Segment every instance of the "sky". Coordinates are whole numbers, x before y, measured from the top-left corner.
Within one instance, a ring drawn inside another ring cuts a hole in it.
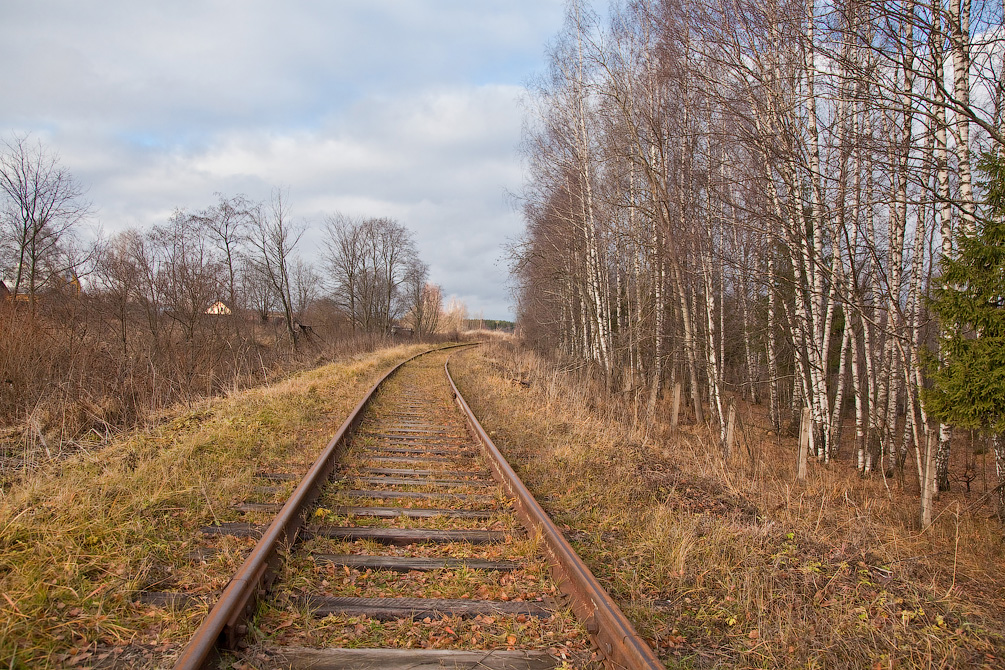
[[[266,201],[274,187],[288,188],[293,216],[310,226],[297,250],[308,260],[318,261],[323,218],[332,213],[393,218],[413,231],[421,258],[430,265],[430,279],[485,318],[513,319],[504,246],[521,235],[522,220],[512,197],[522,186],[520,143],[525,85],[545,69],[546,45],[562,27],[564,0],[183,0],[138,2],[119,0],[2,0],[0,10],[0,138],[23,132],[43,141],[86,189],[94,211],[89,225],[106,235],[165,222],[176,207],[195,212],[216,203],[215,192]]]

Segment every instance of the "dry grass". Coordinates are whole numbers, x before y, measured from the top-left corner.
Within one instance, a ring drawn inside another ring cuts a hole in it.
[[[78,295],[48,298],[40,303],[37,312],[0,300],[0,486],[30,475],[35,469],[83,451],[101,449],[124,432],[157,420],[158,415],[182,402],[191,407],[204,399],[278,381],[288,375],[393,345],[387,337],[376,333],[351,333],[344,322],[322,319],[309,337],[302,338],[298,347],[292,347],[278,324],[209,316],[199,319],[189,341],[169,318],[155,328],[135,310],[130,310],[124,327],[101,296]]]
[[[253,625],[252,647],[241,657],[258,666],[258,654],[276,646],[357,647],[453,649],[541,649],[574,664],[570,667],[593,668],[589,639],[582,624],[559,602],[556,585],[549,574],[539,537],[526,537],[497,485],[471,490],[496,499],[490,519],[454,519],[444,516],[430,519],[339,517],[332,511],[346,502],[344,488],[359,488],[348,478],[328,486],[311,518],[341,525],[405,528],[474,528],[510,532],[506,542],[482,544],[417,542],[404,546],[382,546],[371,540],[345,541],[315,537],[307,538],[285,562],[272,598],[261,607]],[[361,432],[350,439],[343,472],[351,473],[370,455],[356,448],[374,442],[374,437],[400,422],[402,391],[420,389],[424,406],[417,421],[441,427],[455,437],[425,437],[420,444],[450,448],[473,447],[443,375],[444,353],[424,357],[387,382],[361,425]],[[307,595],[377,598],[402,597],[544,602],[557,610],[553,617],[538,618],[524,614],[498,614],[493,616],[429,618],[419,621],[404,619],[379,623],[364,617],[334,614],[315,621],[303,608],[303,597]],[[519,565],[513,572],[461,568],[400,572],[377,569],[359,569],[316,562],[318,554],[344,554],[471,558],[515,561]],[[454,479],[460,476],[452,467],[490,477],[483,459],[454,453],[452,465],[437,463],[432,467],[449,471],[445,478]],[[469,508],[466,501],[436,501],[438,506]],[[418,482],[394,488],[405,490],[429,489]],[[471,487],[450,486],[451,493]],[[433,501],[417,501],[427,506]]]
[[[572,658],[576,655],[587,656],[589,652],[579,649],[583,638],[582,628],[569,610],[559,611],[547,619],[528,616],[477,616],[473,618],[451,616],[413,621],[404,619],[382,623],[365,617],[327,617],[319,619],[312,617],[308,611],[271,611],[261,617],[261,625],[280,630],[272,640],[276,645],[293,646],[358,648],[381,647],[391,644],[398,648],[431,649],[545,649],[557,657]],[[580,664],[566,667],[584,667]]]
[[[672,436],[660,421],[634,421],[635,409],[580,373],[562,371],[513,344],[495,343],[481,350],[455,354],[452,371],[483,424],[539,499],[669,667],[1003,667],[1002,528],[984,512],[968,513],[958,500],[941,500],[938,521],[924,534],[916,530],[917,500],[909,491],[889,490],[880,478],[863,479],[843,463],[812,464],[806,484],[794,484],[795,439],[775,437],[759,427],[757,408],[744,408],[742,441],[735,457],[726,463],[705,427],[684,427]]]
[[[173,609],[136,604],[135,597],[140,590],[177,591],[208,594],[222,587],[254,542],[245,538],[202,538],[200,526],[241,519],[232,506],[243,500],[270,500],[254,490],[264,483],[253,476],[257,470],[303,474],[365,390],[392,364],[424,348],[413,346],[387,349],[293,376],[275,384],[200,403],[196,408],[168,413],[156,427],[132,432],[102,450],[81,454],[36,470],[26,479],[11,486],[0,500],[0,656],[5,667],[47,667],[87,665],[116,658],[140,666],[168,666],[205,614],[212,597],[196,607]],[[222,550],[201,564],[186,555],[209,544]]]

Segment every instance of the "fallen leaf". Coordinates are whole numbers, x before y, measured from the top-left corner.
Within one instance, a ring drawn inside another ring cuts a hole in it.
[[[290,618],[280,623],[274,627],[273,631],[277,631],[290,626],[295,623],[295,618]]]

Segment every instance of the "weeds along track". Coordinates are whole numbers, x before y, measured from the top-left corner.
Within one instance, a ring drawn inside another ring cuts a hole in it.
[[[579,667],[663,668],[599,586],[481,429],[450,379],[446,362],[451,352],[439,350],[410,359],[386,375],[357,406],[306,476],[284,472],[261,473],[260,498],[240,504],[247,521],[205,528],[206,534],[254,536],[260,538],[176,663],[176,668],[214,668],[224,654],[227,668],[474,668],[525,669]]]

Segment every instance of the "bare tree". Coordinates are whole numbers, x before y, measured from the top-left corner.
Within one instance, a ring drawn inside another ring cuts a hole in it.
[[[298,322],[303,323],[304,316],[318,297],[322,279],[311,265],[300,258],[295,258],[292,265],[292,291],[294,314]]]
[[[698,420],[709,413],[722,434],[722,414],[730,391],[757,401],[767,395],[771,421],[779,429],[809,408],[815,454],[824,462],[839,452],[847,396],[854,396],[857,464],[865,472],[904,473],[911,453],[924,491],[932,423],[920,403],[922,348],[936,340],[925,299],[939,257],[952,257],[961,234],[972,229],[981,185],[971,178],[972,145],[1000,148],[1002,83],[996,72],[1002,59],[1000,3],[973,6],[966,0],[861,3],[856,0],[733,0],[729,2],[644,0],[613,8],[605,27],[579,2],[570,3],[567,24],[552,53],[549,74],[534,92],[525,144],[530,177],[524,192],[527,233],[514,252],[521,330],[538,345],[590,363],[603,376],[647,385],[651,412],[667,378],[685,382]],[[950,427],[943,425],[937,462],[940,484],[945,487]]]
[[[418,259],[411,232],[402,225],[389,218],[374,218],[362,219],[336,214],[326,220],[326,263],[333,281],[333,291],[352,321],[354,330],[359,327],[370,332],[388,332],[393,322],[405,313],[411,305],[401,289]]]
[[[438,285],[427,282],[423,288],[420,304],[422,305],[421,310],[421,316],[418,320],[419,327],[419,331],[423,336],[434,335],[439,332],[440,318],[443,310],[442,297],[442,288]]]
[[[218,203],[193,215],[193,219],[206,229],[213,244],[221,256],[227,272],[227,303],[231,310],[237,310],[241,305],[238,298],[238,268],[244,247],[248,241],[249,229],[251,222],[251,205],[242,194],[228,199],[218,192]]]
[[[253,310],[259,321],[265,323],[277,304],[268,278],[264,272],[262,265],[254,258],[248,257],[241,260],[238,270],[238,281],[241,293],[247,302],[249,309]]]
[[[218,298],[225,281],[225,264],[213,255],[209,243],[201,233],[200,227],[184,212],[176,211],[167,225],[155,227],[148,237],[158,249],[160,258],[157,281],[166,315],[182,329],[184,341],[189,344],[195,344],[197,327],[209,308]]]
[[[428,282],[428,265],[416,259],[406,274],[405,283],[405,295],[409,304],[406,318],[418,338],[435,334],[439,325],[440,312],[442,311],[442,292],[439,286],[432,284]]]
[[[353,333],[361,323],[356,301],[360,298],[361,286],[364,281],[364,269],[365,229],[361,220],[337,213],[325,219],[326,245],[325,261],[333,286],[336,301],[348,315]]]
[[[281,189],[274,189],[269,203],[253,208],[251,215],[253,224],[252,243],[257,252],[255,262],[282,309],[286,329],[292,343],[296,346],[298,339],[298,330],[295,320],[295,311],[292,286],[293,252],[304,232],[304,226],[293,222],[289,211],[288,194]]]
[[[369,220],[370,238],[369,256],[375,279],[374,306],[375,324],[380,331],[389,332],[391,326],[407,309],[406,302],[399,293],[416,255],[412,232],[389,217]]]
[[[15,295],[26,293],[34,311],[38,290],[58,277],[63,278],[73,270],[73,261],[65,259],[60,253],[65,241],[73,234],[74,228],[89,214],[89,205],[83,199],[84,190],[60,163],[58,156],[45,148],[40,141],[32,143],[27,135],[16,135],[0,147],[0,192],[4,197],[2,219],[4,241],[10,255],[5,260],[4,271],[9,274],[12,285],[9,290]]]
[[[131,304],[139,297],[140,273],[130,248],[140,234],[133,230],[128,230],[114,236],[103,249],[99,256],[96,271],[96,277],[103,294],[104,300],[112,312],[117,323],[117,338],[121,346],[122,363],[129,357],[129,337],[131,329]]]
[[[456,297],[451,297],[448,301],[441,318],[442,326],[444,330],[455,335],[462,331],[466,328],[466,324],[468,317],[468,310],[466,305],[463,301]]]

